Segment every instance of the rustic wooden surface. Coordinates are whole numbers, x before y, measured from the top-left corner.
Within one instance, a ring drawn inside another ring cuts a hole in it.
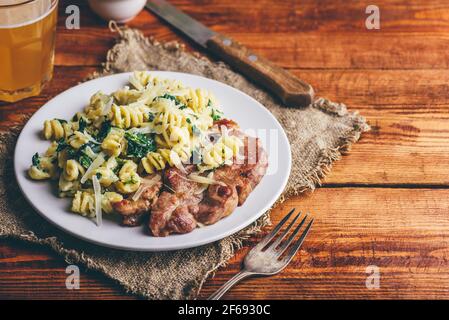
[[[336,164],[321,188],[313,193],[292,199],[273,211],[273,219],[276,223],[288,209],[294,207],[313,212],[317,219],[313,229],[298,256],[282,274],[269,278],[252,279],[242,283],[230,291],[226,298],[290,299],[341,298],[449,298],[449,104],[449,53],[448,49],[449,5],[444,1],[376,0],[381,12],[381,29],[368,31],[364,26],[366,4],[361,1],[310,0],[258,1],[236,1],[224,0],[202,1],[177,0],[172,2],[213,29],[229,35],[259,54],[292,71],[314,86],[317,94],[346,103],[366,116],[373,128],[353,148],[349,155]],[[65,290],[65,262],[49,250],[11,240],[0,240],[0,298],[112,299],[135,298],[126,294],[117,284],[96,272],[82,270],[80,291]],[[99,68],[114,40],[105,23],[94,16],[82,1],[69,1],[79,5],[82,13],[81,30],[64,29],[66,1],[62,1],[60,7],[55,75],[54,79],[41,96],[13,104],[0,103],[0,130],[5,130],[21,120],[23,113],[31,114],[50,98],[75,84],[85,76]],[[188,50],[199,50],[149,12],[144,11],[129,24],[162,41],[177,40],[186,44]],[[246,242],[244,248],[204,286],[200,297],[207,297],[237,271],[245,253],[259,238],[255,237]],[[377,265],[381,271],[380,289],[368,290],[365,285],[368,265]]]

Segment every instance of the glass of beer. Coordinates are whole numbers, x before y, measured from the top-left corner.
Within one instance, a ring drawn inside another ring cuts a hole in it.
[[[0,0],[0,100],[14,102],[32,96],[40,94],[42,87],[52,78],[53,70],[55,38],[58,0]]]

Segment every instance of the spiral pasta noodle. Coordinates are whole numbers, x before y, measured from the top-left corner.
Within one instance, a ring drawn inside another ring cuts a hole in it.
[[[63,138],[67,138],[72,132],[72,128],[71,124],[66,121],[61,120],[57,119],[52,119],[54,120],[45,120],[44,123],[43,134],[46,140],[58,140]]]
[[[114,183],[119,180],[119,179],[112,169],[111,169],[107,167],[103,166],[95,170],[95,174],[99,177],[99,183],[104,187],[108,187],[112,185]]]
[[[95,217],[95,198],[92,192],[86,191],[77,191],[74,196],[73,201],[72,199],[71,211],[75,213],[77,213],[83,216],[92,217],[90,218]]]
[[[68,181],[72,181],[77,180],[80,176],[84,174],[85,170],[76,160],[72,159],[69,159],[65,164],[62,176],[63,176],[64,179]]]
[[[60,175],[58,184],[59,192],[60,197],[69,197],[74,195],[80,187],[80,183],[79,180],[76,180],[70,181],[65,178],[64,175]]]
[[[141,91],[142,90],[151,82],[152,78],[150,74],[146,72],[140,71],[135,71],[132,76],[131,76],[129,81],[136,89]]]
[[[73,135],[72,135],[68,138],[68,142],[72,148],[73,147],[74,149],[78,149],[82,146],[87,143],[92,139],[88,134],[80,132],[81,131],[75,131]]]
[[[112,94],[116,102],[120,105],[126,105],[132,103],[137,102],[142,95],[142,92],[138,90],[132,89],[128,89],[130,88],[126,87],[118,90]]]
[[[31,166],[28,171],[28,174],[32,179],[37,180],[45,180],[50,178],[51,176],[49,172],[45,171],[40,168],[36,166]]]
[[[126,160],[124,164],[120,170],[118,175],[119,181],[114,184],[118,191],[124,194],[128,194],[136,191],[140,185],[141,181],[140,177],[137,173],[137,164],[130,160]]]
[[[144,111],[142,108],[135,107],[129,106],[123,106],[113,105],[111,110],[110,117],[113,125],[117,127],[127,129],[133,127],[138,127],[142,125],[145,120]]]
[[[159,149],[159,151],[157,152],[149,152],[145,157],[141,159],[141,163],[145,171],[149,174],[165,169],[167,163],[171,166],[173,165],[170,158],[170,150],[168,149]]]
[[[113,131],[112,129],[104,139],[101,145],[102,150],[106,152],[109,156],[117,157],[121,154],[124,147],[124,131],[119,129],[114,129]]]
[[[211,170],[225,164],[226,161],[232,159],[233,155],[233,151],[222,142],[218,142],[207,149],[203,151],[202,158],[202,162],[203,162],[200,166],[200,171]]]
[[[215,99],[213,95],[209,92],[207,90],[201,89],[189,89],[187,94],[183,97],[186,101],[186,105],[195,112],[200,113],[204,111],[208,105],[210,101],[214,101]]]
[[[243,143],[238,137],[234,136],[229,136],[227,135],[220,138],[215,144],[211,144],[203,151],[202,156],[202,162],[199,166],[201,171],[211,170],[219,167],[219,166],[232,163],[233,158],[238,156]]]
[[[84,116],[89,120],[95,121],[99,118],[103,116],[112,102],[112,101],[111,97],[101,92],[97,92],[91,97],[89,105],[84,109],[84,111],[83,116]]]
[[[58,169],[53,157],[41,156],[43,157],[37,157],[36,160],[33,159],[33,164],[28,171],[29,176],[33,179],[36,180],[57,179],[58,175]],[[35,158],[37,156],[35,155],[33,158]]]

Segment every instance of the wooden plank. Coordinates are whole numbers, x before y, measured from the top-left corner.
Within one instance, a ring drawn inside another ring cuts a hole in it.
[[[112,299],[137,299],[133,296],[126,293],[119,284],[97,272],[80,267],[80,290],[67,290],[65,283],[68,274],[65,273],[67,265],[61,257],[44,247],[36,245],[28,244],[15,240],[2,240],[0,243],[0,271],[1,277],[0,299]]]
[[[360,111],[368,120],[372,128],[370,132],[363,134],[362,139],[354,145],[348,156],[343,157],[341,161],[337,162],[330,174],[325,180],[325,184],[366,184],[395,185],[399,184],[449,186],[449,178],[446,165],[449,161],[449,128],[447,124],[449,117],[449,106],[406,105],[396,106],[378,106],[350,105],[351,109]]]
[[[382,13],[382,32],[369,30],[364,27],[364,4],[360,3],[348,2],[344,5],[330,1],[327,5],[317,6],[315,2],[298,3],[291,1],[286,4],[282,2],[270,3],[270,10],[264,10],[269,2],[263,1],[255,3],[239,2],[215,1],[213,6],[200,6],[189,2],[181,1],[175,3],[214,30],[228,34],[261,55],[286,68],[382,68],[397,69],[448,68],[449,54],[446,49],[447,35],[438,31],[445,30],[449,24],[449,5],[441,6],[436,9],[429,4],[422,6],[405,4],[399,1],[389,5],[389,9]],[[96,17],[85,4],[80,4],[83,17],[80,30],[69,30],[65,28],[65,18],[64,5],[60,9],[59,26],[57,36],[56,65],[98,65],[104,61],[107,50],[114,44],[115,35],[108,30],[107,23]],[[146,10],[128,25],[143,30],[145,35],[152,36],[161,41],[179,40],[190,48],[191,42]],[[412,30],[411,25],[417,25]],[[382,8],[382,1],[378,6]]]
[[[353,32],[365,29],[365,20],[368,15],[365,11],[368,4],[355,1],[345,1],[321,0],[318,6],[315,0],[285,0],[281,1],[261,0],[255,2],[224,0],[209,0],[206,4],[201,1],[181,0],[173,0],[170,2],[178,8],[209,27],[224,33],[243,31],[250,33],[257,33],[264,34],[268,32],[293,33],[313,31],[320,32],[348,31]],[[378,0],[375,4],[379,7],[381,14],[381,32],[397,31],[404,32],[416,31],[429,32],[439,31],[445,33],[449,25],[449,4],[438,0],[434,0],[423,2],[419,0],[406,1],[402,0]],[[65,6],[75,4],[80,8],[82,19],[81,26],[101,26],[106,24],[92,12],[86,2],[81,0],[60,1],[59,16],[59,24],[64,25],[66,16]],[[160,20],[148,10],[144,10],[128,24],[150,31],[153,23]]]
[[[285,68],[328,69],[427,69],[448,68],[449,54],[446,49],[448,39],[447,34],[427,32],[376,32],[363,29],[355,32],[343,32],[338,29],[332,32],[300,32],[293,34],[278,33],[270,32],[261,37],[260,34],[240,33],[231,33],[232,37],[248,46],[255,52],[262,55],[272,61]]]
[[[274,223],[278,222],[282,215],[293,207],[312,213],[316,219],[313,229],[298,256],[284,273],[270,278],[249,280],[234,288],[226,298],[231,299],[311,299],[319,298],[329,299],[363,299],[384,298],[418,299],[449,298],[448,249],[449,221],[447,214],[449,204],[446,199],[449,194],[449,190],[344,188],[342,189],[321,189],[310,195],[292,201],[274,211]],[[227,268],[219,271],[214,279],[210,280],[200,295],[206,297],[219,287],[237,271],[246,248],[235,257]],[[376,290],[368,290],[365,285],[367,275],[365,271],[368,265],[377,265],[380,269],[380,288]]]
[[[317,96],[324,96],[330,99],[343,102],[349,105],[372,106],[378,111],[386,110],[391,107],[405,106],[407,113],[411,109],[416,109],[420,114],[424,112],[440,112],[445,111],[443,105],[449,104],[449,73],[444,69],[432,70],[323,70],[319,69],[311,70],[297,70],[291,70],[297,75],[313,85]],[[35,109],[41,102],[81,81],[92,72],[99,69],[95,67],[64,67],[55,67],[55,75],[53,80],[41,96],[24,100],[17,104],[25,106],[35,103]],[[16,104],[7,104],[0,101],[0,106],[8,106],[12,108]],[[409,84],[413,81],[413,86]]]
[[[337,71],[333,73],[321,70],[313,72],[300,72],[305,80],[319,84],[316,91],[338,101],[345,101],[351,110],[357,110],[367,118],[372,127],[372,131],[364,134],[361,140],[352,149],[350,155],[337,164],[325,183],[334,184],[372,184],[383,185],[408,184],[449,185],[449,179],[445,164],[449,162],[449,135],[447,123],[449,116],[449,90],[445,91],[449,77],[444,71],[384,71],[372,70],[364,72],[354,71]],[[28,99],[16,104],[0,104],[0,130],[9,130],[12,125],[22,123],[24,115],[32,113],[57,93],[69,88],[97,69],[96,68],[56,67],[55,78],[41,96]],[[408,78],[423,78],[412,87],[408,85]],[[421,100],[422,104],[405,105],[393,103],[404,103]],[[426,96],[429,103],[433,100],[448,104],[426,104]],[[385,105],[372,105],[376,101]]]
[[[286,0],[282,1],[262,0],[251,2],[245,1],[217,0],[207,1],[207,5],[188,0],[175,0],[170,2],[206,25],[222,32],[244,30],[251,33],[282,32],[288,32],[293,33],[309,31],[315,31],[324,32],[337,30],[342,31],[358,31],[365,28],[365,19],[369,15],[365,13],[366,7],[370,4],[357,1],[344,1],[320,0],[318,4],[316,0]],[[379,0],[374,3],[379,7],[381,15],[381,31],[437,31],[446,32],[449,25],[449,4],[438,0],[433,0],[424,2],[417,0],[408,1],[402,0]],[[144,25],[145,20],[141,19],[138,25]]]
[[[427,111],[432,106],[449,103],[449,71],[442,69],[435,70],[293,70],[294,73],[312,85],[316,90],[316,96],[324,96],[330,99],[344,102],[348,104],[367,105],[421,105],[426,106]],[[384,107],[378,107],[379,115]]]
[[[385,33],[376,33],[365,31],[351,33],[337,32],[320,33],[308,32],[294,34],[274,33],[267,33],[262,37],[258,34],[227,32],[231,37],[245,45],[254,52],[263,56],[285,68],[322,69],[421,69],[449,68],[449,54],[446,48],[448,38],[445,34],[433,33],[407,33],[403,32]],[[85,28],[82,34],[68,30],[58,31],[56,65],[100,65],[104,60],[108,49],[112,47],[116,35],[105,29],[91,28]],[[167,41],[178,40],[183,43],[189,43],[175,34],[171,31],[159,26],[156,22],[150,34],[160,41]]]
[[[381,298],[449,298],[449,250],[449,220],[447,216],[449,205],[449,190],[361,188],[322,188],[311,194],[298,197],[279,207],[273,211],[273,220],[276,224],[285,212],[295,207],[306,212],[312,212],[316,219],[313,229],[299,254],[282,274],[269,278],[248,280],[233,289],[225,298],[242,299],[275,299],[352,298],[362,299]],[[23,246],[10,242],[0,244],[0,298],[118,298],[123,292],[103,276],[91,271],[81,270],[81,290],[74,292],[65,289],[65,263],[41,247]],[[245,242],[245,248],[239,251],[226,268],[220,269],[214,278],[208,280],[200,296],[207,297],[237,271],[244,255],[258,240],[260,236]],[[366,269],[370,265],[377,265],[380,269],[380,289],[370,291],[365,287]]]

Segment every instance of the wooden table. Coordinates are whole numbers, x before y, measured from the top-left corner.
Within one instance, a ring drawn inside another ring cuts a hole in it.
[[[318,94],[342,102],[366,116],[372,127],[353,148],[349,156],[336,164],[320,189],[288,201],[273,211],[274,223],[291,207],[313,212],[317,219],[313,230],[300,253],[282,274],[269,278],[250,279],[231,290],[227,298],[289,299],[342,298],[449,298],[449,28],[449,4],[445,1],[376,0],[381,13],[381,30],[365,29],[366,5],[361,1],[310,0],[234,1],[229,0],[197,1],[178,0],[172,2],[213,29],[227,34],[311,83]],[[99,69],[107,51],[114,43],[115,35],[109,32],[105,23],[93,15],[83,1],[62,1],[59,11],[55,74],[54,79],[41,96],[13,104],[0,104],[0,131],[20,122],[23,113],[31,114],[50,98],[75,84],[92,72]],[[0,298],[27,298],[100,299],[131,298],[114,282],[95,272],[82,270],[80,291],[65,290],[65,262],[47,249],[10,240],[0,240]],[[189,50],[199,50],[149,12],[144,11],[128,25],[138,28],[162,41],[177,40],[187,44]],[[244,255],[259,238],[251,238],[230,262],[205,284],[200,297],[207,297],[237,271]],[[78,3],[82,14],[80,30],[65,30],[65,8],[70,3]],[[369,290],[365,284],[369,264],[380,267],[380,288]]]

